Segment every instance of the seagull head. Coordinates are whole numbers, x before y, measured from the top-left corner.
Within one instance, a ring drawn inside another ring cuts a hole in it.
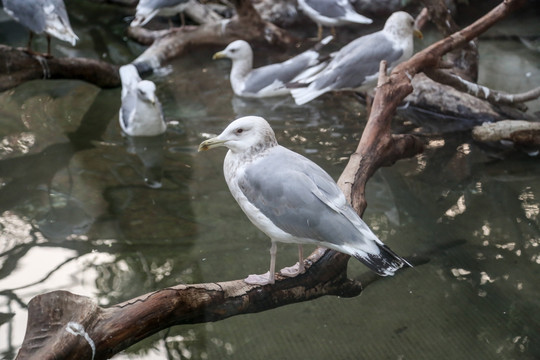
[[[213,55],[213,59],[229,58],[234,61],[237,60],[241,60],[245,59],[252,60],[253,54],[250,44],[243,40],[237,40],[232,42],[223,50],[218,52]]]
[[[252,152],[259,152],[276,145],[277,143],[274,132],[267,121],[264,118],[256,116],[246,116],[233,121],[225,129],[221,134],[216,137],[203,141],[199,146],[198,150],[203,151],[222,146],[230,149],[233,153]]]
[[[415,26],[415,19],[409,14],[403,11],[397,11],[392,14],[387,20],[384,27],[384,31],[400,38],[407,37],[414,35],[422,39],[422,34]]]
[[[147,80],[141,80],[137,85],[137,93],[139,98],[152,104],[153,105],[155,105],[157,101],[156,95],[155,94],[156,88],[155,84],[151,81]]]

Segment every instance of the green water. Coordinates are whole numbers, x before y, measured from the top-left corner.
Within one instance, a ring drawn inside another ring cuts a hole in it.
[[[144,144],[129,144],[121,135],[118,120],[120,89],[103,90],[79,81],[32,81],[0,94],[0,358],[12,359],[23,340],[26,323],[25,305],[36,294],[61,289],[88,296],[104,307],[171,285],[232,280],[268,270],[270,241],[247,220],[228,192],[222,173],[223,149],[197,154],[197,144],[222,130],[233,118],[253,113],[269,120],[281,144],[307,156],[337,179],[358,142],[366,119],[366,110],[352,95],[326,96],[298,108],[289,97],[262,101],[234,98],[228,80],[229,62],[213,62],[210,55],[219,49],[207,48],[177,60],[149,79],[155,81],[169,127],[165,136]],[[540,226],[540,162],[524,153],[490,149],[472,141],[470,136],[465,119],[451,123],[433,115],[429,133],[424,123],[421,136],[427,145],[424,153],[378,171],[367,186],[368,207],[364,218],[382,240],[403,256],[419,254],[430,258],[428,263],[371,284],[360,297],[349,299],[329,297],[260,313],[235,317],[215,323],[173,327],[133,346],[114,358],[121,359],[534,359],[540,358]],[[72,23],[82,42],[74,48],[53,40],[55,55],[94,57],[121,64],[132,60],[144,49],[124,37],[126,10],[81,2],[72,5]],[[540,83],[540,54],[512,40],[502,40],[481,42],[482,68],[480,76],[483,83],[508,91],[526,90]],[[1,14],[1,42],[20,46],[26,42],[26,33]],[[417,129],[415,113],[408,109],[400,111],[394,122],[395,132]],[[291,265],[296,259],[295,245],[278,245],[278,267]],[[368,270],[362,264],[351,260],[348,271],[353,278]],[[148,187],[145,178],[161,179],[161,188]],[[520,18],[503,23],[499,29],[513,29]],[[540,101],[528,103],[533,111],[540,109]],[[268,61],[280,55],[275,51],[260,61]]]

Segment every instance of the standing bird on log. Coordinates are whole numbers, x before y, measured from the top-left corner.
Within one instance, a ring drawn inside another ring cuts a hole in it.
[[[237,96],[253,98],[260,98],[284,95],[290,94],[290,90],[284,85],[290,82],[299,81],[304,78],[311,76],[322,69],[325,64],[322,57],[319,53],[320,48],[332,40],[331,35],[322,40],[311,49],[305,51],[283,62],[268,65],[253,69],[253,52],[251,46],[245,40],[237,40],[230,43],[225,49],[214,54],[213,59],[217,59],[228,58],[232,60],[232,65],[230,75],[230,81],[233,91]]]
[[[136,12],[135,19],[130,24],[131,27],[140,27],[145,25],[153,18],[158,15],[161,16],[173,16],[180,14],[183,27],[185,25],[185,21],[183,11],[188,7],[191,0],[140,0],[136,8]]]
[[[119,119],[120,125],[124,133],[130,136],[154,136],[162,134],[166,131],[166,124],[164,120],[161,105],[156,95],[156,85],[151,81],[141,79],[135,66],[131,64],[122,66],[119,70],[122,84],[121,101],[122,103],[119,114]]]
[[[229,148],[223,166],[225,179],[233,196],[252,223],[271,238],[271,259],[269,272],[261,275],[251,275],[243,281],[249,284],[271,284],[275,282],[276,242],[299,244],[299,262],[295,265],[281,270],[281,275],[293,277],[305,271],[301,244],[308,244],[326,247],[353,256],[381,276],[393,275],[396,270],[410,264],[383,244],[347,202],[345,197],[330,175],[312,161],[297,153],[278,145],[273,130],[265,119],[255,116],[247,116],[234,121],[218,136],[202,142],[199,147],[200,151],[222,146]]]
[[[416,30],[414,17],[405,12],[400,11],[392,14],[387,20],[382,30],[357,38],[332,55],[332,59],[325,68],[310,79],[287,85],[291,88],[291,94],[298,105],[305,104],[327,92],[347,90],[359,91],[366,90],[374,86],[377,81],[380,63],[383,59],[387,61],[389,69],[406,60],[412,56],[414,47],[413,36],[423,37],[420,31]]]
[[[5,12],[18,22],[29,29],[30,33],[27,49],[28,53],[34,53],[31,49],[31,44],[34,34],[40,34],[45,33],[47,38],[47,56],[51,55],[50,43],[51,41],[51,36],[70,43],[73,47],[79,39],[72,29],[63,0],[3,0],[3,3]]]
[[[323,25],[331,28],[333,37],[335,37],[335,26],[340,26],[353,23],[360,24],[370,24],[373,22],[371,19],[357,13],[348,0],[298,0],[298,4],[303,13],[316,23],[318,28],[317,38],[319,41],[322,37]]]

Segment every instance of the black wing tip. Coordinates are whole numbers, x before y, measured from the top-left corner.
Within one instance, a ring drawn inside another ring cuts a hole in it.
[[[403,258],[398,255],[394,252],[387,246],[378,244],[380,250],[380,254],[370,254],[366,257],[359,254],[355,254],[354,257],[356,258],[377,274],[381,276],[392,276],[398,270],[403,267],[413,267],[413,265]]]

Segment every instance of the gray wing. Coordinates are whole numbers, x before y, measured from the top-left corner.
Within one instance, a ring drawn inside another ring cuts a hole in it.
[[[150,8],[157,9],[163,8],[166,7],[173,7],[180,4],[185,3],[186,3],[190,0],[151,0],[145,1],[143,0],[142,3],[143,4]]]
[[[33,32],[38,34],[44,31],[46,23],[46,19],[44,9],[46,2],[42,0],[32,1],[10,0],[4,0],[3,2],[5,11],[18,22],[29,29]]]
[[[316,11],[321,15],[331,18],[340,18],[344,16],[346,12],[344,7],[340,5],[334,0],[306,0],[305,3]]]
[[[130,89],[122,99],[121,107],[120,112],[120,123],[123,130],[126,131],[130,124],[130,120],[134,114],[136,107],[137,101],[138,101],[136,89]]]
[[[255,93],[268,86],[277,80],[284,84],[289,82],[296,76],[310,66],[312,61],[318,57],[318,54],[313,50],[308,50],[284,62],[269,65],[257,68],[251,71],[247,78],[245,80],[244,92],[251,93]]]
[[[245,196],[266,216],[277,226],[284,231],[300,238],[307,238],[322,242],[333,244],[338,246],[353,242],[364,242],[366,239],[359,239],[359,231],[358,226],[363,227],[371,234],[369,229],[347,203],[344,196],[332,178],[322,169],[317,165],[304,157],[278,145],[268,156],[249,167],[239,182],[240,187]]]
[[[343,89],[360,87],[365,81],[367,77],[376,74],[379,69],[380,60],[386,60],[389,65],[400,58],[402,54],[402,50],[395,50],[393,44],[382,32],[377,32],[357,39],[347,45],[338,52],[328,66],[313,82],[316,89],[321,89],[329,87],[333,89]]]
[[[64,25],[69,26],[70,23],[65,5],[64,0],[47,0],[48,3],[54,5],[54,13],[58,15],[62,21]]]

